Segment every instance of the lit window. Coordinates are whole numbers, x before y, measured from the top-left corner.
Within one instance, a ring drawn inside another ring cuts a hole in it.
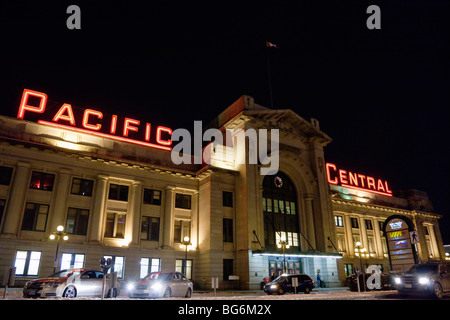
[[[344,226],[343,217],[341,216],[335,216],[335,225],[339,227],[343,227]]]
[[[16,270],[15,274],[18,276],[37,276],[38,274],[41,256],[41,252],[37,251],[23,250],[18,250],[16,253],[15,264]]]
[[[37,189],[41,190],[52,191],[53,188],[55,175],[46,173],[38,172],[33,171],[30,184],[30,188],[33,189]]]
[[[161,259],[157,258],[141,258],[140,263],[140,278],[144,278],[147,275],[153,272],[159,272],[160,270],[160,263]]]
[[[125,258],[122,256],[106,256],[107,255],[104,256],[105,260],[110,259],[108,258],[112,259],[112,263],[111,267],[108,271],[108,273],[115,272],[117,272],[117,278],[119,279],[123,279],[124,273],[124,262]]]
[[[120,213],[107,213],[104,236],[106,237],[115,238],[119,238],[123,239],[125,235],[126,214]]]
[[[64,253],[62,254],[61,263],[61,270],[75,268],[83,268],[84,266],[85,255],[83,254],[69,253]]]

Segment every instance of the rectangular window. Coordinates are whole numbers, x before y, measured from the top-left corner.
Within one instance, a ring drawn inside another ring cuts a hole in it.
[[[124,201],[128,201],[128,193],[129,187],[125,185],[111,184],[110,183],[109,195],[108,199],[113,200]]]
[[[366,230],[373,230],[373,228],[372,221],[369,219],[365,219],[365,222]]]
[[[337,247],[339,252],[346,252],[345,237],[345,235],[343,234],[337,234]]]
[[[178,272],[182,273],[186,278],[191,279],[192,279],[192,260],[178,259],[177,258],[176,263],[175,271]]]
[[[41,190],[52,191],[54,185],[54,181],[55,175],[46,173],[38,172],[33,171],[30,184],[30,188],[33,189],[37,189]]]
[[[92,180],[77,178],[73,178],[72,182],[71,193],[72,194],[84,196],[92,196],[93,187],[94,181]]]
[[[336,226],[341,227],[345,226],[344,225],[343,217],[341,216],[336,215],[335,218],[335,222]]]
[[[267,202],[266,198],[262,198],[262,201],[263,211],[267,211]]]
[[[178,194],[177,192],[175,202],[175,206],[176,208],[185,209],[191,209],[191,195],[182,194]]]
[[[124,237],[125,232],[126,214],[120,213],[107,213],[104,236],[106,237],[113,238],[119,238],[123,239]]]
[[[159,190],[150,189],[144,188],[144,198],[143,202],[144,204],[161,205],[161,191]]]
[[[186,220],[175,220],[174,223],[174,242],[179,243],[181,243],[185,237],[189,237],[190,240],[190,221]]]
[[[88,226],[89,218],[89,210],[85,209],[73,208],[69,208],[68,210],[66,224],[66,229],[65,227],[66,232],[70,234],[81,235],[86,235]]]
[[[39,266],[40,265],[41,253],[40,251],[22,250],[17,250],[16,254],[14,266],[16,267],[16,273],[15,271],[16,276],[38,276]]]
[[[9,185],[11,181],[13,170],[13,168],[12,167],[8,167],[0,166],[0,185]]]
[[[346,276],[349,276],[353,274],[353,264],[344,264],[345,272]]]
[[[369,237],[367,238],[368,240],[369,253],[375,253],[376,251],[375,238],[373,237]]]
[[[160,218],[150,217],[142,217],[141,232],[141,240],[159,241],[159,232]]]
[[[272,200],[271,198],[267,198],[267,212],[272,212]]]
[[[273,199],[274,208],[273,206],[273,208],[275,213],[278,213],[279,211],[278,201],[277,199]]]
[[[358,218],[351,218],[351,222],[352,228],[359,228]]]
[[[70,253],[64,253],[62,254],[61,263],[61,270],[75,268],[84,268],[85,255],[84,254]]]
[[[122,256],[106,256],[105,254],[104,258],[106,259],[111,258],[112,260],[112,265],[108,272],[109,273],[113,272],[117,272],[117,278],[119,279],[123,279],[124,273],[124,262],[125,258]]]
[[[234,260],[232,259],[223,259],[223,280],[229,280],[229,276],[234,274],[233,266],[234,264]]]
[[[224,218],[223,221],[223,241],[226,242],[233,242],[233,219]]]
[[[47,205],[32,203],[27,203],[25,209],[22,225],[22,230],[39,231],[45,231],[46,227],[47,219],[49,208],[49,206]]]
[[[153,272],[159,272],[160,270],[161,259],[157,258],[141,258],[140,263],[140,276],[141,280],[143,278],[147,275]]]
[[[233,207],[233,194],[232,192],[224,191],[222,193],[223,202],[223,206],[226,207]]]

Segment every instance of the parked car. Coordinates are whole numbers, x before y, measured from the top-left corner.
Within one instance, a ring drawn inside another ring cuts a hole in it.
[[[193,283],[182,274],[178,272],[154,272],[136,282],[128,284],[127,289],[129,297],[147,298],[150,297],[184,297],[189,298],[192,296],[193,288]]]
[[[391,283],[391,278],[390,274],[383,272],[380,275],[381,284],[381,288],[378,290],[390,290],[392,286]],[[350,291],[354,292],[358,291],[357,278],[358,277],[354,274],[351,275],[346,277],[346,286],[349,287]],[[367,286],[367,281],[371,275],[367,273],[364,276],[365,281],[363,284],[363,276],[361,273],[359,276],[359,286],[361,291],[364,291],[364,287],[367,291],[371,291],[370,290]]]
[[[46,278],[42,278],[30,281],[26,283],[23,289],[23,297],[29,298],[30,297],[60,297],[71,298],[85,296],[97,296],[101,297],[101,293],[103,282],[103,273],[104,272],[92,269],[70,269],[66,270],[62,270]],[[116,296],[119,294],[118,289],[118,282],[111,291],[111,288],[109,279],[107,278],[105,291],[107,296]]]
[[[437,298],[442,298],[445,292],[450,292],[450,265],[443,263],[427,263],[425,264],[419,264],[414,266],[406,273],[400,276],[394,277],[394,284],[400,294],[408,295],[412,294],[419,295],[430,295]]]
[[[311,277],[305,274],[284,274],[270,282],[264,286],[264,291],[269,295],[274,293],[283,294],[287,292],[294,292],[294,286],[292,286],[292,278],[298,278],[298,285],[296,289],[296,293],[303,292],[307,294],[311,292],[314,287],[314,282]]]

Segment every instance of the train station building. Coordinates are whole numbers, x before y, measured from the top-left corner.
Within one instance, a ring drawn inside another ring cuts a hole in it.
[[[385,221],[393,215],[406,217],[414,226],[420,240],[413,245],[419,262],[443,259],[445,255],[438,222],[440,215],[435,213],[426,193],[416,190],[392,191],[387,181],[329,163],[324,152],[332,139],[322,131],[317,120],[308,121],[289,109],[273,110],[255,103],[253,97],[243,96],[222,112],[207,128],[240,132],[269,132],[278,128],[278,148],[268,153],[278,152],[278,172],[272,175],[261,175],[265,162],[249,163],[248,157],[255,145],[245,140],[240,144],[234,135],[223,144],[208,144],[202,150],[208,161],[175,164],[172,159],[172,129],[118,115],[107,115],[98,110],[86,109],[80,114],[66,102],[52,111],[45,109],[49,98],[43,93],[25,90],[16,118],[0,116],[0,278],[7,267],[16,266],[16,282],[19,286],[29,279],[47,276],[56,268],[85,267],[97,268],[102,257],[112,258],[114,270],[122,281],[133,281],[153,271],[180,271],[193,280],[197,288],[209,288],[213,277],[219,277],[219,288],[257,289],[265,277],[285,273],[305,273],[316,279],[317,272],[326,286],[341,286],[356,267],[376,264],[388,272],[394,258],[383,230]],[[63,226],[67,241],[57,235],[57,226]],[[273,136],[267,134],[268,146]]]

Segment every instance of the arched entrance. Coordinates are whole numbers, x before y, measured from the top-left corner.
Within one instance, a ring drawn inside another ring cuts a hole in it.
[[[299,221],[298,214],[297,195],[296,190],[290,178],[282,172],[278,172],[276,176],[266,176],[263,181],[263,203],[262,203],[264,219],[264,226],[265,248],[267,250],[280,252],[280,257],[269,259],[269,271],[272,276],[273,272],[277,275],[283,272],[294,273],[300,273],[301,269],[300,259],[291,258],[280,260],[283,248],[276,246],[282,241],[289,243],[289,252],[297,252],[301,251],[300,244]],[[286,265],[283,264],[286,260]]]

